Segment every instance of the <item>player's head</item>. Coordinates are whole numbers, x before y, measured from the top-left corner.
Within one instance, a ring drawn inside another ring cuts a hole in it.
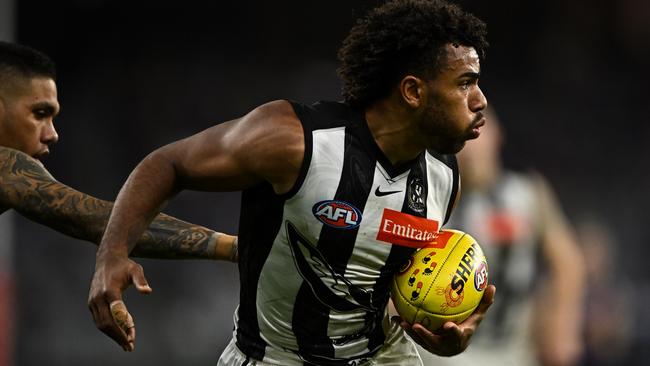
[[[26,46],[4,42],[0,42],[0,145],[16,149],[36,158],[41,158],[49,153],[48,145],[54,143],[59,139],[52,121],[59,111],[59,106],[55,81],[56,75],[54,64],[50,58],[42,53]]]
[[[366,108],[379,101],[395,96],[401,105],[412,111],[420,126],[422,138],[426,138],[426,146],[444,153],[459,152],[465,140],[478,137],[478,130],[473,130],[481,121],[481,110],[488,104],[477,84],[480,68],[480,59],[484,58],[487,45],[485,23],[454,5],[439,0],[392,0],[372,11],[354,26],[339,51],[340,66],[339,73],[343,82],[342,93],[345,101],[354,107]]]

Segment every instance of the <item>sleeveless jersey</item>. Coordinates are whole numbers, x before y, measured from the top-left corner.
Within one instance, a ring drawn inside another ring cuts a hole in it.
[[[389,297],[389,282],[402,263],[418,248],[428,243],[449,215],[458,189],[458,174],[455,157],[424,152],[415,160],[398,168],[392,166],[374,140],[362,112],[337,102],[322,102],[309,106],[292,102],[293,108],[303,127],[305,138],[305,152],[299,178],[288,194],[276,195],[268,183],[261,184],[243,191],[239,233],[240,303],[235,315],[236,347],[251,359],[273,364],[361,365],[379,353],[389,337],[405,337],[400,327],[390,327],[386,307]]]

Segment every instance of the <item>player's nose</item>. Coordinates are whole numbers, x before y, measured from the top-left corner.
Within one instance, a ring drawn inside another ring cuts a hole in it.
[[[53,124],[53,120],[49,120],[46,124],[43,129],[41,138],[41,142],[48,145],[58,142],[59,138],[59,136]]]
[[[477,87],[475,92],[472,97],[470,101],[470,107],[473,112],[478,112],[483,110],[487,107],[488,103],[486,98],[480,87]]]

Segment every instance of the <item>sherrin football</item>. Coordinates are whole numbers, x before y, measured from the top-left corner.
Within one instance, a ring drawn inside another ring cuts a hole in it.
[[[429,329],[434,331],[448,321],[459,323],[466,319],[476,308],[480,302],[488,283],[488,268],[485,256],[477,241],[469,234],[456,230],[442,230],[431,244],[415,252],[394,277],[391,286],[391,297],[400,316],[409,323],[420,323]]]

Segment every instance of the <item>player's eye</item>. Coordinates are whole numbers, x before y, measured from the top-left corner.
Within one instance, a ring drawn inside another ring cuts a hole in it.
[[[46,118],[49,114],[47,110],[43,109],[37,109],[33,111],[34,114],[37,119],[41,119]]]

